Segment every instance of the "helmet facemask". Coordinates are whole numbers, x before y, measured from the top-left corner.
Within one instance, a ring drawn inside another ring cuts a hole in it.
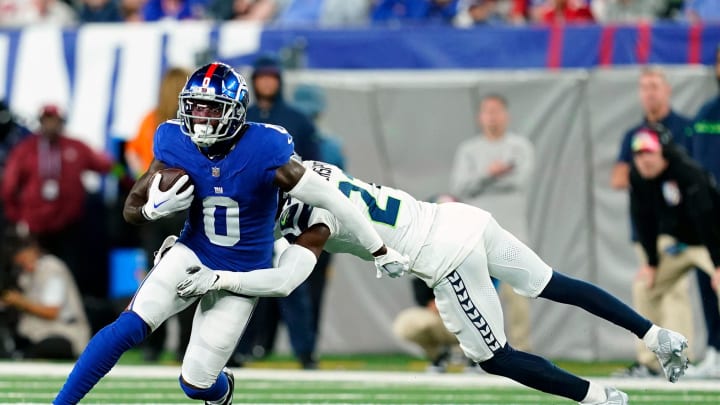
[[[197,145],[201,147],[208,147],[218,142],[230,139],[237,135],[244,123],[246,111],[243,105],[237,101],[226,97],[209,94],[198,93],[191,91],[184,91],[180,94],[179,105],[179,117],[183,122],[182,129],[191,139]]]

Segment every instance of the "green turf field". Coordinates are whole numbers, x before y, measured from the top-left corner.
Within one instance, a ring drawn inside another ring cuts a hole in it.
[[[236,368],[235,404],[490,404],[499,405],[522,404],[573,404],[573,401],[564,400],[519,386],[505,379],[481,374],[467,374],[456,372],[437,375],[409,371],[375,371],[335,370],[307,371],[284,369]],[[120,365],[96,386],[82,403],[87,404],[187,404],[200,403],[188,400],[177,385],[178,366],[152,366]],[[0,363],[0,403],[13,404],[48,404],[54,398],[70,368],[70,364],[44,363],[9,363]],[[598,383],[618,386],[632,396],[630,404],[720,404],[720,384],[713,381],[682,381],[675,385],[659,379],[647,380],[614,380],[597,376]]]
[[[538,404],[572,404],[572,401],[564,401],[544,394],[521,388],[463,387],[433,386],[429,385],[385,384],[381,382],[367,382],[246,380],[237,382],[235,404],[433,404]],[[82,403],[95,404],[184,404],[194,403],[186,398],[179,389],[176,380],[171,378],[155,379],[117,378],[104,379]],[[28,378],[4,377],[0,380],[0,403],[23,404],[49,404],[62,383],[62,378]],[[634,404],[720,404],[720,392],[628,390]]]

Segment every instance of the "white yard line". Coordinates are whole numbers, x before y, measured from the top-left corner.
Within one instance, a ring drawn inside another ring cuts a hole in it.
[[[433,374],[405,372],[323,370],[311,371],[244,368],[237,368],[232,370],[237,380],[320,381],[356,382],[374,384],[416,384],[446,386],[483,387],[516,387],[521,385],[505,378],[482,374],[461,374],[457,373]],[[720,380],[683,380],[675,385],[660,379],[641,379],[588,377],[595,382],[624,389],[708,391],[720,392]],[[72,364],[43,363],[39,362],[1,362],[0,367],[0,376],[34,376],[65,377],[71,369]],[[152,365],[134,366],[118,365],[109,374],[114,377],[133,378],[177,378],[180,366],[160,366]]]

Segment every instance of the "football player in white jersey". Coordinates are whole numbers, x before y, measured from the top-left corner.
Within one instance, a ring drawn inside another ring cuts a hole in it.
[[[687,366],[686,339],[678,333],[658,327],[613,296],[592,284],[569,277],[553,270],[530,249],[498,224],[489,212],[461,203],[434,204],[418,201],[404,191],[367,183],[349,176],[336,167],[322,162],[306,161],[304,165],[334,184],[365,213],[388,246],[410,257],[412,274],[424,280],[434,291],[437,307],[447,329],[456,334],[463,352],[486,372],[507,377],[533,388],[577,401],[582,404],[628,404],[628,395],[612,387],[604,387],[561,370],[546,359],[514,349],[507,344],[500,303],[490,277],[494,277],[512,286],[517,293],[533,298],[539,297],[580,307],[634,333],[656,354],[669,381],[676,382]],[[353,236],[330,212],[290,199],[285,204],[275,227],[284,237],[318,255],[324,249],[332,253],[349,253],[365,259],[371,259]],[[286,266],[282,272],[253,271],[244,273],[212,270],[195,267],[188,269],[189,277],[176,285],[179,296],[201,295],[210,290],[225,289],[236,293],[257,296],[282,296],[288,294],[310,274],[298,268],[290,269]]]

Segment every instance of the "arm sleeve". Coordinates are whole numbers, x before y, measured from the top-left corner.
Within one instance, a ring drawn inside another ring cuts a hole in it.
[[[277,267],[246,272],[214,271],[219,276],[216,284],[218,288],[241,294],[260,297],[284,297],[288,295],[304,281],[311,273],[317,261],[316,257],[310,250],[298,245],[291,245],[282,251],[279,258]]]
[[[362,246],[371,254],[380,249],[384,244],[378,233],[374,229],[368,219],[353,205],[351,201],[336,188],[332,186],[319,175],[311,170],[306,170],[298,182],[288,194],[310,205],[326,209],[336,217],[355,237]]]
[[[632,220],[636,227],[638,235],[638,239],[647,257],[648,265],[656,267],[659,261],[657,247],[658,228],[657,219],[654,212],[655,201],[648,201],[648,196],[652,196],[643,189],[635,175],[631,174],[630,208]]]

